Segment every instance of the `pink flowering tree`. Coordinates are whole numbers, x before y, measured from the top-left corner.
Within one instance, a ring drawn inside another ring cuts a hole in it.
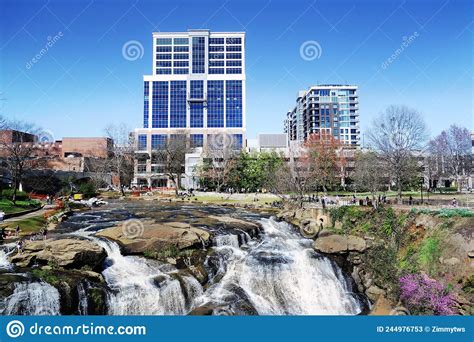
[[[413,313],[421,314],[442,315],[452,315],[456,313],[454,307],[455,302],[452,295],[443,284],[425,274],[409,274],[400,278],[401,299],[406,307]]]

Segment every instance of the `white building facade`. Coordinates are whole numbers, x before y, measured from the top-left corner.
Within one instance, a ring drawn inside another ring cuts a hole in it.
[[[310,87],[307,91],[298,91],[296,104],[294,108],[287,112],[285,123],[285,132],[290,143],[295,141],[302,144],[312,134],[328,134],[348,145],[359,146],[360,142],[358,87],[353,85],[319,85]]]
[[[207,30],[189,30],[185,32],[153,32],[153,74],[144,76],[144,100],[143,127],[135,130],[137,145],[137,153],[148,154],[151,158],[138,160],[135,167],[135,184],[153,187],[169,187],[170,183],[162,173],[159,165],[154,163],[151,152],[157,149],[175,134],[187,134],[192,147],[201,152],[209,146],[230,142],[237,148],[245,147],[246,135],[245,32],[211,32]]]

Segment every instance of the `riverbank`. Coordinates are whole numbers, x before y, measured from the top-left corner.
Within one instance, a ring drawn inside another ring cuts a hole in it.
[[[415,314],[450,314],[473,315],[474,288],[474,212],[465,209],[409,210],[387,207],[374,208],[354,206],[342,206],[326,210],[312,209],[283,210],[277,217],[291,223],[305,235],[314,239],[315,250],[326,255],[336,262],[353,277],[359,290],[364,293],[374,305],[373,312],[386,314],[390,311]],[[422,295],[432,295],[432,303],[426,303]],[[435,303],[436,299],[445,303]]]

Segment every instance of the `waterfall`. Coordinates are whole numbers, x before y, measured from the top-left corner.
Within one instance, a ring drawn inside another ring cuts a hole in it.
[[[9,244],[1,246],[0,253],[0,271],[9,271],[13,269],[13,265],[9,262],[8,257],[8,256],[14,252],[15,252],[15,244]]]
[[[229,314],[241,314],[235,303],[244,303],[244,307],[252,307],[258,314],[269,315],[347,315],[359,313],[362,309],[359,303],[351,294],[352,290],[342,275],[328,259],[315,253],[311,247],[311,240],[305,239],[293,232],[288,224],[270,219],[261,219],[264,232],[261,242],[252,242],[247,250],[236,249],[235,244],[221,245],[215,248],[217,254],[225,263],[225,272],[220,265],[218,272],[224,273],[223,277],[209,288],[204,295],[196,300],[199,305],[212,305],[230,308]]]
[[[87,292],[89,285],[86,279],[84,282],[80,282],[77,287],[78,295],[78,311],[80,315],[87,315],[88,313],[88,303]]]
[[[123,256],[118,245],[114,242],[94,239],[105,249],[108,255],[106,262],[109,266],[103,271],[103,275],[111,291],[108,295],[108,306],[109,314],[114,315],[177,315],[187,313],[191,308],[194,298],[202,294],[202,287],[195,278],[188,276],[180,276],[176,270],[166,271],[166,265],[161,265],[157,262],[151,261],[141,257],[131,256]]]
[[[226,246],[231,246],[237,248],[239,247],[239,237],[238,235],[234,235],[228,234],[230,235],[217,235],[215,238],[215,244],[217,247]]]
[[[59,293],[56,288],[44,282],[20,282],[15,284],[14,292],[4,300],[1,306],[3,308],[1,313],[4,315],[59,315],[60,309]]]

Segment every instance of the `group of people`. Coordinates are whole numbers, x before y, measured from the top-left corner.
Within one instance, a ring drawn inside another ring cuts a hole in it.
[[[20,233],[21,230],[19,225],[17,225],[14,231],[10,230],[7,231],[5,227],[2,227],[0,232],[0,236],[1,240],[8,239],[16,237],[19,237]]]

